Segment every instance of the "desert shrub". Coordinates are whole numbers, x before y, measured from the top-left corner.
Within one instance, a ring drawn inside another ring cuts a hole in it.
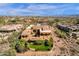
[[[4,52],[3,52],[2,56],[15,56],[16,54],[16,53],[15,49],[10,49],[8,50]]]
[[[15,23],[17,21],[15,20],[11,20],[12,23]]]
[[[12,35],[10,35],[10,38],[9,36],[8,41],[10,45],[11,48],[15,49],[16,41],[17,43],[19,33],[15,32],[14,31]]]
[[[0,18],[0,24],[4,24],[3,25],[5,24],[5,20]]]
[[[76,19],[77,23],[75,24],[79,24],[79,19]]]
[[[66,33],[63,31],[58,29],[57,28],[55,32],[58,36],[58,37],[62,38],[66,38]]]
[[[53,46],[53,38],[51,36],[49,39],[51,46],[52,48]]]
[[[27,46],[27,44],[23,39],[19,39],[21,40],[18,40],[15,46],[16,51],[20,53],[25,51]]]

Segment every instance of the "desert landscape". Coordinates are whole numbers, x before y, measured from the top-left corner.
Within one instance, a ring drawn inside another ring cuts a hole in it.
[[[50,17],[52,16],[47,17],[43,17],[29,16],[31,17],[25,16],[26,17],[19,16],[21,17],[17,16],[16,17],[6,16],[1,16],[0,19],[0,55],[10,55],[25,56],[42,56],[40,55],[45,56],[68,56],[79,55],[78,51],[79,51],[78,47],[79,47],[78,35],[79,35],[78,33],[79,29],[79,24],[78,26],[79,21],[78,16],[58,17]]]
[[[20,3],[20,4],[18,3],[14,4],[16,3],[11,3],[9,4],[1,4],[0,7],[0,56],[79,56],[79,4],[74,4],[76,3],[71,4],[63,3],[52,3],[48,4],[50,3],[44,3],[46,4],[42,3],[38,4],[37,3],[31,4],[33,3],[22,3],[24,4]]]

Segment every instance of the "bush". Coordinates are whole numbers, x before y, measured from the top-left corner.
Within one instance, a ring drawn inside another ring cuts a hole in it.
[[[3,52],[2,56],[15,56],[16,54],[16,53],[15,49],[10,49],[7,51]]]
[[[27,46],[26,42],[22,39],[20,39],[16,44],[15,48],[17,52],[21,53],[22,52],[26,51]]]
[[[41,45],[42,43],[42,42],[38,40],[39,41],[34,41],[34,43],[32,44],[37,45]]]
[[[45,46],[49,46],[49,44],[48,40],[45,40],[44,44]]]
[[[55,32],[58,36],[58,37],[62,38],[66,38],[66,33],[63,31],[58,29],[57,28]]]
[[[53,38],[51,36],[49,39],[51,46],[52,48],[53,46]]]

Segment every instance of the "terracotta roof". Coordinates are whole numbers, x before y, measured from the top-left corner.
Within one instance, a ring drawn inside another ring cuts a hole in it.
[[[37,29],[35,30],[39,29],[41,34],[51,34],[51,30],[49,26],[47,25],[35,25],[31,27],[33,28],[31,29],[27,29],[27,28],[22,32],[21,36],[25,36],[25,38],[23,37],[25,40],[29,40],[29,39],[34,40],[45,39],[49,39],[47,38],[51,35],[41,36],[41,35],[38,37],[33,36],[32,32],[33,32],[34,29]],[[34,34],[35,34],[35,33],[34,32]],[[27,37],[26,38],[26,36],[27,36]]]
[[[3,30],[7,31],[16,30],[24,27],[23,26],[22,24],[12,24],[10,25],[5,25],[1,27],[0,26],[0,30],[2,30],[5,31]]]
[[[27,29],[23,31],[21,35],[23,36],[28,35],[30,35],[32,31],[31,30],[27,30]]]

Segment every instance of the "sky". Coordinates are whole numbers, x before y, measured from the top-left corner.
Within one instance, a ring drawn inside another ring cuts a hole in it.
[[[79,3],[0,3],[0,16],[62,16],[65,15],[63,16],[68,15],[79,15]]]

